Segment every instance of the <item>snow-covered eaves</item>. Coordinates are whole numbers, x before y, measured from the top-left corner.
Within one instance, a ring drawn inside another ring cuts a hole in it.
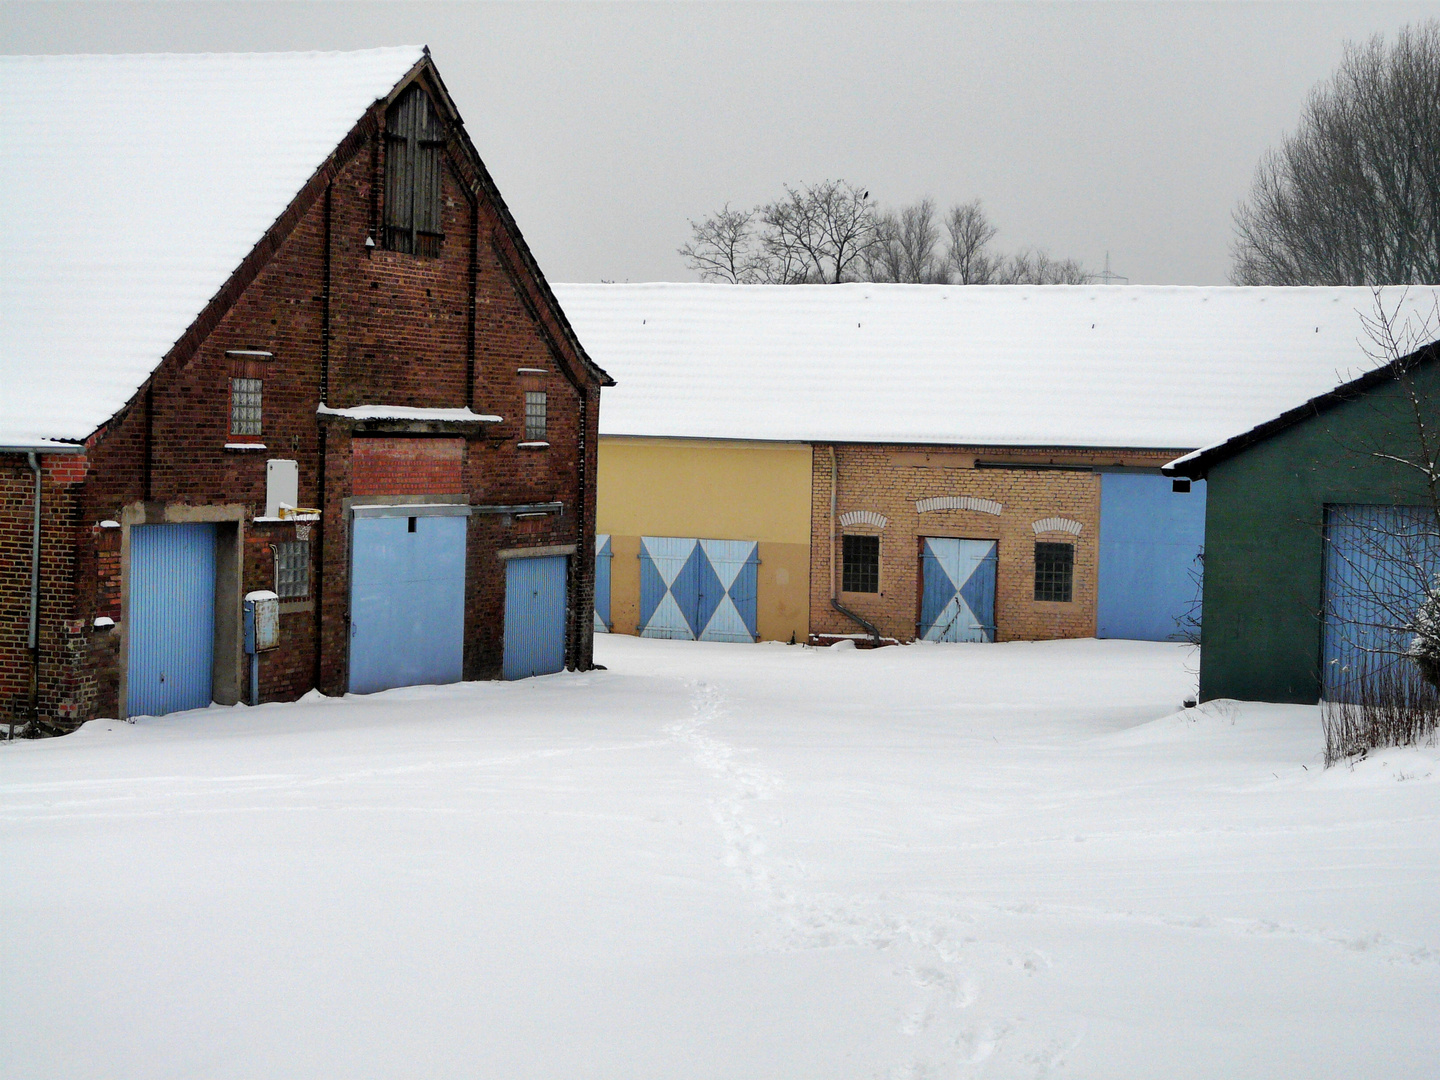
[[[7,209],[0,250],[0,444],[25,445],[86,438],[126,403],[373,102],[386,97],[425,55],[421,46],[342,53],[95,55],[0,58],[0,191]]]
[[[1342,404],[1356,399],[1378,386],[1396,379],[1400,369],[1411,372],[1418,364],[1430,364],[1440,360],[1440,342],[1432,342],[1422,348],[1366,373],[1265,421],[1226,440],[1192,451],[1164,465],[1161,471],[1166,475],[1205,479],[1211,467],[1240,453],[1309,418],[1318,416]]]
[[[603,398],[599,429],[605,435],[977,445],[1186,449],[1215,444],[1372,368],[1360,315],[1373,311],[1374,294],[1367,288],[836,285],[832,286],[747,286],[655,283],[554,285],[553,289],[589,355],[619,381]],[[1424,314],[1435,304],[1430,289],[1387,292],[1386,305]]]
[[[332,408],[322,404],[317,409],[317,415],[336,417],[358,422],[379,420],[418,421],[444,423],[494,424],[503,422],[502,416],[491,414],[477,414],[468,408],[430,408],[387,405],[366,405],[343,408]]]

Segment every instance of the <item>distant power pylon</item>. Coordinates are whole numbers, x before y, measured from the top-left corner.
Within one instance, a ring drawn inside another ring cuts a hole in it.
[[[1104,268],[1101,273],[1088,275],[1087,283],[1096,283],[1109,285],[1114,284],[1128,284],[1128,277],[1113,273],[1110,264],[1110,253],[1106,251]]]

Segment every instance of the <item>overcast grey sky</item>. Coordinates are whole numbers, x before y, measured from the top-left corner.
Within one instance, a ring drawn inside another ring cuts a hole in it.
[[[1135,283],[1221,284],[1227,280],[1233,205],[1245,194],[1260,154],[1294,127],[1307,92],[1335,68],[1345,43],[1440,15],[1440,4],[1278,4],[564,4],[0,4],[0,50],[7,53],[336,49],[428,43],[477,145],[549,278],[558,281],[694,279],[675,250],[689,235],[687,222],[729,202],[747,206],[780,193],[781,186],[838,177],[866,186],[884,206],[931,195],[943,205],[980,196],[1000,230],[996,247],[1036,246],[1098,269],[1108,249],[1114,269]]]

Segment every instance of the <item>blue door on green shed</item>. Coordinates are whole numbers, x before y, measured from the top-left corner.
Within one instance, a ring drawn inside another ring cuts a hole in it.
[[[526,557],[507,560],[503,670],[504,679],[518,679],[562,671],[564,664],[567,556]]]
[[[1406,627],[1419,607],[1440,566],[1440,542],[1433,510],[1419,506],[1333,505],[1326,508],[1322,648],[1322,694],[1327,701],[1356,701],[1365,685],[1418,686],[1418,669],[1404,656],[1413,635]]]
[[[421,515],[412,517],[355,517],[352,534],[350,669],[349,690],[355,693],[369,693],[400,686],[453,683],[463,676],[466,517]]]
[[[996,633],[995,602],[997,561],[997,542],[992,540],[971,540],[942,537],[924,537],[922,552],[921,636],[924,640],[940,642],[994,642]]]
[[[1174,492],[1171,478],[1150,474],[1106,473],[1101,476],[1097,630],[1098,637],[1160,641],[1185,639],[1187,620],[1195,620],[1192,630],[1198,630],[1200,586],[1205,522],[1205,481],[1192,482],[1189,493]]]
[[[606,534],[597,534],[595,538],[595,579],[594,632],[599,633],[608,633],[611,628],[611,573],[612,554],[611,537]]]
[[[129,625],[126,699],[128,716],[157,715],[208,706],[212,700],[216,573],[216,527],[212,524],[137,525],[130,530]]]

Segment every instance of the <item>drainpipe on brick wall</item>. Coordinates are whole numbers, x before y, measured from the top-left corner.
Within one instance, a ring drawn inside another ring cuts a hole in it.
[[[29,466],[34,474],[34,501],[31,547],[31,575],[28,632],[28,646],[30,654],[29,710],[32,723],[38,721],[39,677],[39,648],[38,637],[41,543],[42,497],[42,472],[36,452],[32,451],[27,454]],[[12,714],[9,733],[10,739],[14,738],[14,718]]]
[[[874,648],[881,646],[881,637],[876,626],[858,614],[843,606],[838,599],[837,568],[836,554],[837,544],[838,465],[835,447],[832,443],[829,448],[831,471],[830,498],[830,603],[832,607],[858,624],[870,634]]]

